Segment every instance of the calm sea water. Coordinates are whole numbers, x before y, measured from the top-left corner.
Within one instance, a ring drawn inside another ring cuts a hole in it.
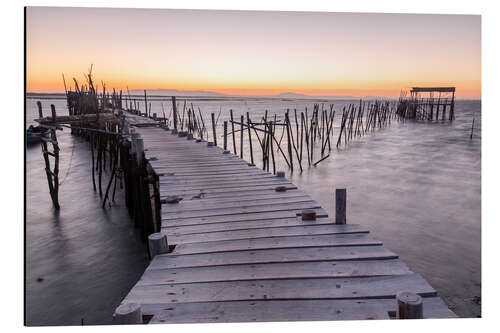
[[[334,216],[334,189],[342,187],[347,188],[348,223],[358,223],[365,226],[390,249],[397,253],[414,271],[422,274],[457,314],[464,317],[480,316],[481,272],[481,101],[459,101],[455,105],[456,120],[452,123],[421,123],[392,121],[390,126],[355,139],[338,150],[332,149],[331,156],[316,167],[304,167],[304,171],[291,173],[277,153],[277,169],[287,171],[287,177],[309,194]],[[92,188],[88,143],[69,134],[69,129],[58,133],[61,149],[61,212],[55,213],[51,205],[40,146],[28,147],[26,154],[27,179],[26,207],[27,279],[26,283],[27,323],[31,325],[69,325],[88,324],[110,324],[113,310],[140,276],[147,265],[146,249],[125,209],[122,191],[118,191],[116,201],[105,209],[101,209],[101,200]],[[222,145],[222,122],[229,119],[229,109],[233,109],[236,120],[248,112],[255,123],[268,109],[270,117],[282,119],[286,108],[300,112],[307,107],[310,113],[314,102],[305,100],[273,99],[233,99],[216,101],[198,100],[188,101],[187,108],[192,101],[195,110],[199,108],[209,129],[211,112],[219,115],[217,144]],[[342,106],[359,101],[336,101],[323,101],[326,109],[331,102],[336,110],[334,134],[336,139]],[[171,102],[152,99],[152,112],[170,114]],[[46,111],[54,103],[59,114],[66,113],[64,100],[42,100]],[[27,99],[27,125],[37,116],[35,100]],[[257,139],[253,133],[254,160],[261,165]],[[250,160],[248,137],[245,132],[243,158]],[[470,140],[470,129],[474,117],[474,137]],[[179,100],[179,111],[182,116],[183,101]],[[237,132],[236,138],[238,153],[240,136]],[[233,147],[230,134],[227,148]],[[315,153],[314,161],[319,159],[319,153]]]

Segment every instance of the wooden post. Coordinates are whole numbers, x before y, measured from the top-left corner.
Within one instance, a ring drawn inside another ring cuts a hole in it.
[[[211,113],[212,126],[213,134],[213,141],[215,146],[217,146],[216,128],[215,120],[215,116],[214,113]]]
[[[226,150],[227,150],[227,121],[224,121],[223,125],[224,129],[223,130],[224,134],[223,145],[223,149]]]
[[[113,322],[120,325],[131,324],[143,324],[141,306],[136,303],[127,303],[119,306],[115,311],[113,318]]]
[[[144,146],[143,139],[139,137],[138,139],[137,137],[135,144],[136,160],[139,167],[141,167],[142,166],[144,150]]]
[[[236,146],[234,125],[233,112],[231,108],[230,110],[230,117],[232,129],[232,133],[233,147],[233,152],[236,156],[237,155]]]
[[[252,143],[251,133],[250,122],[249,112],[247,112],[247,122],[248,136],[250,152],[251,159],[251,163],[254,164],[253,148]]]
[[[400,292],[396,295],[397,305],[397,319],[423,319],[423,307],[422,298],[417,294],[409,292]]]
[[[284,178],[285,176],[285,172],[283,171],[278,171],[276,174],[277,177],[280,178]]]
[[[336,189],[336,195],[335,193],[336,203],[336,208],[335,206],[336,215],[335,224],[346,224],[346,189]]]
[[[42,106],[40,101],[37,101],[38,110],[39,116],[39,118],[43,118]]]
[[[164,253],[167,253],[169,248],[168,245],[167,239],[167,235],[160,232],[157,232],[152,234],[148,236],[148,244],[150,259],[152,260],[156,255]]]
[[[172,96],[172,103],[173,111],[173,115],[174,129],[176,133],[177,131],[177,114],[176,97],[174,96]]]
[[[290,132],[290,125],[288,113],[288,109],[286,115],[285,113],[286,127],[287,139],[288,153],[290,164],[291,171],[293,171],[293,163],[292,146]]]
[[[244,117],[245,116],[241,115],[240,121],[240,158],[243,159],[243,142],[244,126],[243,128]]]
[[[148,106],[147,101],[147,97],[146,90],[144,90],[144,94],[145,108],[146,116],[149,117]]]

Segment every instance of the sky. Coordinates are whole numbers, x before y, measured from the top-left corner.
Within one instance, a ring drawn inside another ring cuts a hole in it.
[[[98,82],[104,81],[107,88],[203,90],[236,95],[268,95],[289,92],[318,96],[398,96],[401,90],[416,86],[456,86],[458,98],[481,98],[481,17],[476,15],[372,14],[320,12],[233,11],[148,9],[38,7],[28,7],[26,15],[26,83],[28,92],[51,92],[64,91],[62,72],[69,88],[74,77],[81,83],[92,63],[94,76]]]

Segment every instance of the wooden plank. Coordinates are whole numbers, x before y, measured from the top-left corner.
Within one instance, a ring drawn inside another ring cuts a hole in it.
[[[300,192],[300,195],[305,195],[304,193],[296,189],[289,189],[284,192],[276,192],[274,188],[269,188],[265,189],[257,189],[250,191],[244,190],[227,192],[211,193],[205,193],[201,199],[205,200],[212,199],[221,201],[234,199],[235,200],[249,199],[256,198],[273,198],[289,196],[297,196]],[[184,200],[199,200],[200,198],[193,199],[189,197]]]
[[[160,192],[161,196],[177,195],[182,196],[192,196],[197,195],[201,193],[209,194],[222,193],[228,194],[236,192],[248,192],[266,190],[274,190],[278,185],[272,185],[267,184],[263,185],[259,185],[240,187],[229,188],[207,189],[202,191],[190,190],[174,190],[170,191],[168,188],[164,189],[160,186]],[[282,185],[288,190],[297,189],[296,185]]]
[[[217,323],[240,322],[275,322],[298,321],[360,320],[389,319],[388,313],[396,310],[396,302],[391,299],[360,299],[356,300],[287,300],[220,302],[178,304],[171,306],[146,305],[144,309],[147,313],[156,314],[150,322],[151,324],[174,323]],[[455,314],[449,310],[442,300],[437,297],[425,297],[423,300],[424,318],[456,318]]]
[[[226,202],[222,201],[205,203],[205,199],[193,200],[184,200],[176,204],[166,204],[162,207],[166,213],[180,213],[188,211],[192,212],[195,211],[208,211],[216,209],[224,209],[244,207],[265,206],[271,205],[290,204],[305,202],[309,202],[313,199],[307,196],[301,196],[299,197],[290,197],[270,199],[259,199],[240,201],[228,201]]]
[[[313,208],[318,208],[321,206],[315,201],[311,200],[309,201],[305,201],[289,203],[281,203],[265,205],[253,206],[242,205],[238,207],[233,207],[223,208],[217,207],[213,209],[189,210],[174,212],[170,212],[167,210],[162,212],[162,220],[177,219],[182,219],[214,216],[237,215],[255,213],[271,212],[308,209]]]
[[[262,263],[293,262],[307,262],[331,260],[364,260],[387,259],[397,259],[397,255],[381,246],[360,246],[358,247],[326,247],[304,248],[272,249],[264,250],[238,251],[207,254],[179,255],[167,254],[157,255],[149,266],[152,268],[172,268],[229,265],[241,264]]]
[[[135,286],[125,299],[124,302],[172,304],[173,303],[241,301],[255,300],[314,299],[344,299],[375,298],[394,298],[399,291],[404,290],[424,296],[436,296],[436,291],[418,274],[414,274],[368,277],[321,278],[311,279],[283,279],[244,281],[230,281],[203,283],[169,284],[140,286]]]
[[[398,259],[391,259],[389,260],[349,261],[334,261],[312,262],[237,265],[172,269],[147,269],[137,284],[138,285],[150,285],[223,281],[254,280],[302,278],[341,277],[359,277],[412,274],[407,265]]]
[[[233,179],[232,177],[219,178],[205,177],[204,179],[192,180],[185,180],[181,181],[175,180],[160,180],[160,183],[165,185],[171,188],[182,187],[187,188],[208,186],[219,185],[249,185],[261,183],[279,183],[292,184],[288,181],[283,179],[276,178],[271,175],[264,175],[261,177],[253,177],[237,178]]]
[[[372,236],[366,233],[359,234],[344,234],[322,235],[316,235],[282,236],[251,239],[233,240],[217,241],[197,243],[181,244],[177,245],[173,254],[180,255],[187,254],[210,253],[247,250],[268,249],[300,248],[324,246],[326,247],[353,246],[382,245],[380,241],[375,240]]]
[[[239,175],[231,177],[225,176],[213,175],[208,178],[203,176],[199,177],[191,176],[193,177],[187,177],[167,176],[165,175],[158,178],[164,183],[183,184],[190,184],[207,181],[212,181],[221,180],[219,181],[238,180],[258,179],[267,178],[275,178],[275,176],[271,174],[263,173],[259,174],[255,174],[250,176],[248,175],[239,176]]]
[[[216,175],[231,175],[236,174],[240,175],[249,174],[262,173],[262,170],[251,168],[247,168],[243,169],[235,170],[201,171],[195,171],[197,172],[189,171],[182,171],[174,172],[175,175],[184,177],[189,176],[200,176],[205,175],[203,176]],[[163,173],[172,172],[165,169],[167,168],[158,167],[154,167],[155,173]]]
[[[176,204],[167,204],[162,208],[170,212],[175,212],[181,210],[190,209],[195,210],[213,207],[228,207],[239,204],[248,205],[260,205],[266,202],[272,202],[277,203],[281,202],[285,203],[290,202],[298,202],[311,200],[311,198],[298,191],[289,195],[286,195],[287,192],[275,192],[274,190],[275,195],[272,193],[262,197],[264,195],[244,196],[238,196],[226,198],[215,198],[211,199],[207,198],[193,199],[185,199]]]
[[[168,233],[168,240],[170,244],[196,243],[201,242],[221,241],[226,240],[252,239],[281,236],[317,235],[340,234],[363,233],[368,233],[368,230],[358,225],[340,225],[330,224],[325,225],[304,225],[281,227],[272,227],[248,229],[243,229],[228,231],[227,230],[216,232],[204,232],[193,234],[178,234]]]
[[[169,235],[179,235],[196,234],[225,231],[236,231],[261,228],[270,229],[275,228],[293,226],[325,225],[334,224],[334,222],[328,218],[319,218],[315,221],[302,221],[300,217],[286,217],[284,218],[268,219],[244,221],[234,221],[230,223],[224,222],[195,225],[177,226],[172,226],[166,223],[162,223],[162,232],[165,232]]]
[[[229,182],[207,182],[204,184],[180,184],[180,185],[165,183],[167,182],[160,182],[160,186],[166,186],[168,190],[172,192],[179,191],[183,191],[187,192],[192,191],[206,190],[221,189],[234,189],[251,187],[266,186],[266,185],[275,187],[280,186],[295,187],[291,182],[278,179],[278,178],[265,179],[244,180]]]
[[[162,226],[171,226],[194,225],[210,223],[233,222],[242,221],[263,220],[261,219],[267,220],[277,218],[295,217],[302,209],[298,209],[296,210],[288,210],[269,212],[248,213],[244,214],[232,215],[207,216],[203,217],[198,217],[167,219],[162,219]],[[318,217],[326,217],[329,215],[321,208],[314,208]]]

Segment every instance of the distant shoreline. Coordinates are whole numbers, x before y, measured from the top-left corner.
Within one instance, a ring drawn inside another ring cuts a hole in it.
[[[312,96],[302,96],[292,97],[275,95],[273,96],[262,96],[240,95],[203,96],[189,95],[177,95],[174,94],[170,95],[147,95],[149,101],[161,101],[170,100],[173,95],[179,100],[183,100],[183,99],[195,101],[215,101],[232,100],[236,101],[243,100],[260,100],[267,99],[272,100],[295,101],[299,100],[308,101],[315,101],[324,102],[336,100],[342,101],[345,100],[371,100],[375,99],[392,100],[397,101],[399,97],[390,97],[368,96],[363,97],[345,96],[332,97]],[[66,99],[65,93],[44,93],[26,92],[26,99],[39,99],[43,100],[50,99]],[[466,101],[481,101],[481,98],[455,98],[455,100]],[[129,96],[136,99],[144,99],[144,95],[133,94]],[[128,97],[128,94],[124,94],[123,97]]]

